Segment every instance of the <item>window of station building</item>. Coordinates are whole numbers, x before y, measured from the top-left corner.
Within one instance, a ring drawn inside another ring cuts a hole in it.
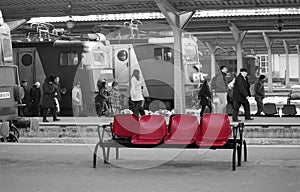
[[[169,61],[173,59],[173,51],[172,49],[167,47],[162,47],[164,48],[155,48],[154,51],[154,57],[156,60],[160,60]]]
[[[258,60],[260,68],[260,74],[268,73],[268,56],[262,56],[264,55],[260,56],[259,55]]]
[[[94,65],[106,65],[105,54],[101,52],[93,52],[92,55],[93,55]]]
[[[64,52],[60,53],[60,65],[67,66],[74,65],[78,65],[79,61],[78,63],[78,54],[75,52]]]

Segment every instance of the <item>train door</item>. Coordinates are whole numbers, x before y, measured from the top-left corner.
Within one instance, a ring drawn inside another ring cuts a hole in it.
[[[18,65],[19,70],[20,74],[19,72],[20,78],[21,80],[26,79],[28,83],[28,86],[31,86],[36,80],[35,61],[35,56],[34,58],[35,52],[35,48],[23,48],[21,49],[16,49],[15,51],[14,49],[16,58],[15,59],[17,67]]]
[[[113,67],[115,70],[115,78],[117,79],[120,84],[128,84],[130,77],[130,64],[131,66],[130,59],[130,52],[132,48],[130,45],[119,45],[117,46],[113,46],[112,50],[113,60]]]

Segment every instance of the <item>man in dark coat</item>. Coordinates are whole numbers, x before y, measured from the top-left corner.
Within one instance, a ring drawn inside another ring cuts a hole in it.
[[[255,82],[254,87],[255,93],[254,98],[255,96],[255,100],[257,103],[257,111],[255,115],[260,116],[263,111],[263,100],[265,96],[265,94],[264,83],[266,78],[265,75],[260,75],[258,80]]]
[[[42,88],[43,90],[42,104],[42,108],[43,122],[48,122],[47,118],[48,110],[50,109],[52,113],[53,117],[53,121],[57,121],[58,120],[56,115],[55,108],[55,104],[54,97],[55,93],[54,80],[54,76],[50,75],[51,76],[47,77],[44,83]]]
[[[29,94],[30,96],[30,103],[31,101],[30,108],[30,116],[37,117],[41,116],[40,115],[39,105],[41,97],[40,83],[38,82],[36,82],[32,87],[30,90]]]
[[[202,117],[206,107],[210,108],[209,109],[209,113],[211,113],[212,109],[211,102],[211,93],[210,88],[206,79],[205,79],[203,83],[200,88],[198,95],[198,99],[200,100],[199,106],[200,104],[201,109],[200,113],[200,117]]]
[[[233,111],[232,120],[235,122],[239,121],[238,118],[239,109],[241,105],[244,107],[245,115],[245,120],[253,120],[253,118],[251,118],[250,109],[250,105],[248,100],[250,97],[251,96],[250,91],[250,85],[248,81],[247,75],[247,71],[245,68],[241,68],[240,70],[240,74],[236,77],[233,90],[233,99],[234,107]]]

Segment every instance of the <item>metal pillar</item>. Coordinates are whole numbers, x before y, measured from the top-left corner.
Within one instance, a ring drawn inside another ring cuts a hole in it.
[[[298,78],[299,76],[298,80],[299,84],[300,82],[300,49],[299,45],[296,46],[297,50],[298,62]]]
[[[243,66],[242,43],[246,34],[246,32],[241,32],[238,28],[234,23],[229,23],[231,24],[230,29],[234,37],[235,41],[237,45],[236,49],[237,61],[237,69],[236,73],[238,74],[239,71]]]
[[[286,69],[285,73],[286,81],[286,88],[290,88],[290,78],[289,67],[290,69],[289,64],[289,51],[288,47],[289,48],[287,43],[284,39],[283,41],[284,47],[285,48],[286,58]]]
[[[184,28],[195,12],[195,11],[190,12],[180,13],[166,0],[155,0],[156,3],[160,10],[164,15],[168,23],[171,27],[173,32],[174,38],[174,107],[175,113],[186,113],[185,88],[185,76],[183,63],[182,56],[182,29]]]
[[[216,74],[216,65],[215,52],[216,48],[211,44],[207,42],[205,43],[208,48],[210,52],[211,58],[211,78],[213,78]]]
[[[267,74],[268,80],[268,92],[272,92],[273,90],[273,81],[272,70],[273,72],[272,65],[272,53],[271,49],[273,41],[270,41],[269,37],[264,33],[266,32],[264,32],[262,33],[265,41],[268,53],[268,76]]]

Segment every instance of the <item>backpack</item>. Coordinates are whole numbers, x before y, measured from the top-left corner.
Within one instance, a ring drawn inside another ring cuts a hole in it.
[[[255,83],[254,83],[252,84],[251,84],[250,88],[250,92],[251,96],[255,96],[256,92],[255,91]]]

